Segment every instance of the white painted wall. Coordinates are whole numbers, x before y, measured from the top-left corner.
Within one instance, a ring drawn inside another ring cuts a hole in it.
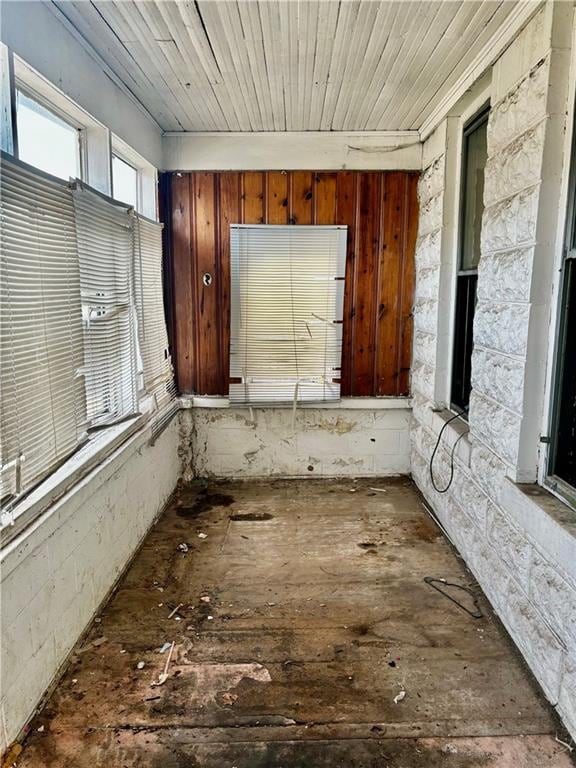
[[[446,404],[449,391],[450,345],[456,257],[457,188],[459,181],[458,140],[466,114],[456,110],[428,141],[423,151],[425,169],[420,182],[420,219],[416,258],[417,269],[412,380],[414,418],[411,435],[413,477],[453,539],[552,702],[572,732],[576,736],[576,514],[545,491],[518,483],[536,480],[540,455],[539,435],[546,407],[544,373],[552,346],[548,343],[554,279],[561,254],[562,231],[558,227],[558,210],[562,203],[563,176],[568,172],[569,152],[565,138],[566,114],[574,108],[568,101],[573,4],[548,2],[494,65],[488,91],[491,100],[478,297],[474,329],[473,382],[469,421],[470,432],[457,446],[454,480],[449,492],[440,495],[431,485],[428,463],[445,417],[434,410]],[[449,478],[449,450],[464,428],[448,426],[435,465],[436,484],[444,488]]]
[[[157,168],[162,168],[162,138],[160,128],[144,111],[125,89],[121,88],[69,30],[55,13],[48,8],[49,4],[33,0],[29,2],[3,2],[1,6],[0,39],[14,52],[89,113],[131,146]]]
[[[181,429],[182,451],[185,458],[185,477],[332,477],[339,476],[362,477],[408,474],[410,470],[409,449],[410,401],[393,398],[387,408],[347,407],[344,399],[340,408],[301,407],[294,416],[291,408],[195,408],[181,411]]]
[[[167,133],[163,139],[164,153],[163,169],[179,171],[208,170],[289,170],[307,169],[336,170],[340,169],[363,170],[421,170],[421,146],[418,131],[382,132],[352,133],[336,132],[232,133]]]
[[[148,445],[150,426],[131,438],[2,551],[0,563],[1,613],[0,753],[15,738],[54,679],[73,646],[122,572],[175,488],[181,467],[178,458],[178,421],[175,417],[153,446]]]

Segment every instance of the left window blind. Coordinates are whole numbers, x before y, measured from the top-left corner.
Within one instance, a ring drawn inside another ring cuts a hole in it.
[[[86,409],[83,376],[83,341],[80,279],[72,192],[68,186],[3,159],[1,172],[0,333],[0,448],[1,454],[0,499],[17,496],[34,485],[74,451],[86,436]]]
[[[74,190],[84,333],[85,361],[84,365],[88,418],[91,427],[110,425],[138,411],[137,383],[137,358],[133,285],[133,248],[132,219],[126,207],[112,203],[98,194],[80,185]]]
[[[89,436],[91,429],[105,427],[141,412],[159,425],[174,409],[175,391],[163,308],[161,225],[138,216],[132,208],[100,195],[78,181],[63,182],[2,154],[1,163],[0,238],[0,499],[3,513],[0,526],[11,523],[13,504],[65,461]]]

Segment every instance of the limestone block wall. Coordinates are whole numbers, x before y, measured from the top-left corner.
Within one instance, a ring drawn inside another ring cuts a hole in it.
[[[439,431],[447,417],[438,411],[448,405],[449,381],[442,379],[451,364],[439,339],[442,313],[453,310],[442,303],[445,260],[457,261],[447,224],[446,189],[460,181],[447,173],[452,154],[460,149],[431,137],[429,158],[419,186],[421,213],[416,255],[417,270],[412,380],[413,420],[411,435],[411,464],[414,479],[470,567],[553,704],[576,737],[576,514],[532,485],[519,485],[523,480],[535,481],[539,458],[539,430],[545,405],[544,381],[551,302],[551,289],[557,222],[550,214],[550,207],[559,207],[562,164],[569,161],[562,154],[568,87],[567,35],[572,29],[572,9],[566,4],[548,4],[537,14],[492,68],[482,243],[474,333],[469,431],[456,446],[454,480],[447,493],[438,493],[431,484],[429,463]],[[433,469],[437,487],[444,488],[449,479],[449,451],[467,426],[448,426]]]

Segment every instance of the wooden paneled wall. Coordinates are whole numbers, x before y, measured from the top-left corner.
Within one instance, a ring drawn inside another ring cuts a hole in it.
[[[343,331],[342,396],[408,395],[412,331],[412,310],[414,275],[414,254],[417,225],[417,173],[340,171],[334,172],[297,171],[293,172],[201,172],[172,174],[163,180],[165,221],[168,228],[169,263],[172,339],[179,388],[182,393],[222,395],[228,394],[230,315],[229,225],[233,223],[302,224],[347,224],[348,238]],[[206,287],[201,279],[206,272],[214,277],[212,284]]]

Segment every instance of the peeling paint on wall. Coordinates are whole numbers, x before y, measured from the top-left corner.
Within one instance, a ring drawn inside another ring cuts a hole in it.
[[[323,408],[298,410],[295,415],[288,408],[197,408],[182,412],[180,457],[183,464],[183,479],[198,477],[259,477],[280,476],[299,477],[322,476],[383,476],[409,473],[409,428],[410,412],[408,408],[388,409],[356,409],[332,411]]]

